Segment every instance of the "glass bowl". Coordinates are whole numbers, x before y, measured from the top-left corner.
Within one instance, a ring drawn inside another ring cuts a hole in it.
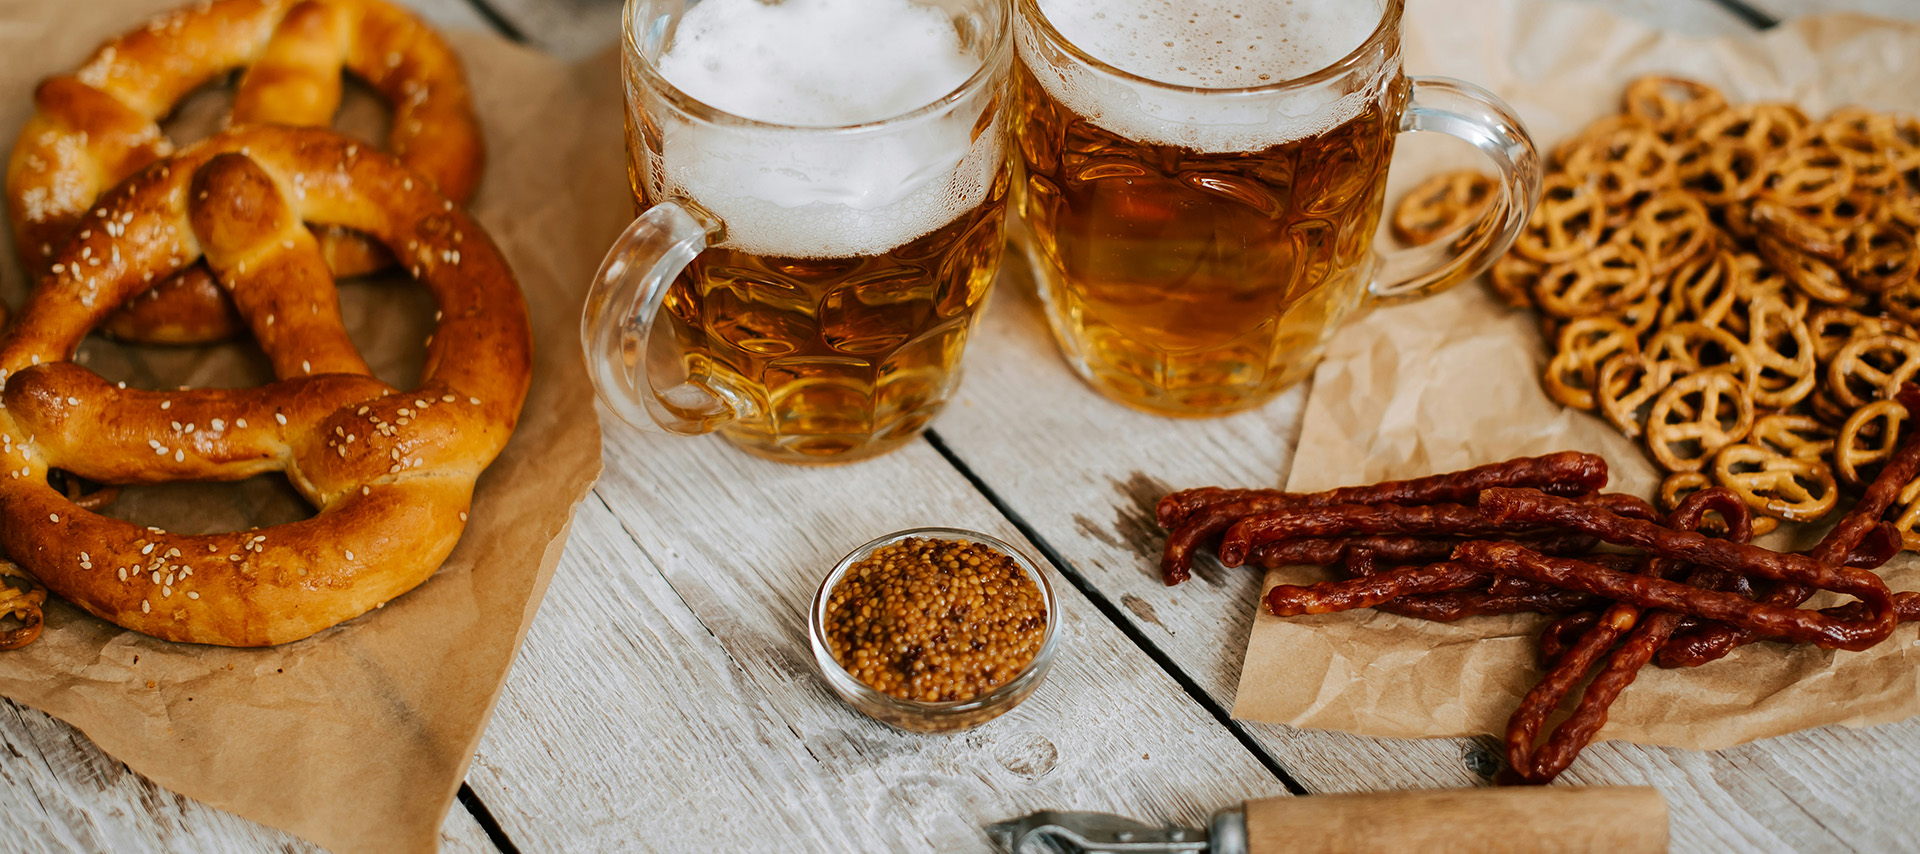
[[[920,732],[950,732],[973,728],[1004,714],[1031,695],[1049,671],[1059,643],[1058,602],[1045,575],[1031,558],[1008,543],[975,531],[944,527],[923,527],[892,532],[856,548],[837,563],[822,582],[813,601],[807,626],[816,666],[832,691],[850,706],[879,721],[904,730]],[[1007,554],[1033,581],[1042,598],[1046,616],[1045,638],[1032,660],[1012,678],[986,693],[964,701],[926,702],[899,699],[869,687],[843,668],[826,643],[824,619],[829,597],[849,568],[881,547],[914,537],[977,543]]]

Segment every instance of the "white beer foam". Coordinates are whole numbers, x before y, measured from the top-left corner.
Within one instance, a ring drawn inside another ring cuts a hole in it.
[[[963,49],[953,22],[943,11],[908,0],[788,0],[770,6],[761,0],[702,0],[680,20],[671,48],[656,62],[663,77],[686,94],[729,113],[791,129],[666,121],[663,150],[649,178],[663,195],[691,198],[726,222],[728,246],[755,254],[807,258],[878,255],[941,227],[981,202],[1001,160],[999,126],[973,140],[971,115],[926,115],[876,128],[820,130],[888,119],[924,107],[958,89],[981,65]]]
[[[1038,0],[1043,15],[1071,44],[1108,65],[1153,81],[1182,87],[1228,89],[1279,84],[1330,66],[1365,42],[1382,17],[1377,4],[1352,0]],[[1106,130],[1140,142],[1190,147],[1205,152],[1253,151],[1325,132],[1360,114],[1373,93],[1355,92],[1334,98],[1318,88],[1293,92],[1200,95],[1131,83],[1069,63],[1048,63],[1041,57],[1037,34],[1023,22],[1017,32],[1021,56],[1050,96]]]

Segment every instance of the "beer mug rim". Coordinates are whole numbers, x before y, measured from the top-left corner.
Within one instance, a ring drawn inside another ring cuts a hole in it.
[[[991,41],[973,73],[952,90],[939,98],[908,111],[869,121],[842,125],[797,125],[759,120],[732,113],[695,98],[666,79],[640,41],[639,28],[635,26],[640,7],[654,4],[655,0],[624,0],[622,16],[622,44],[623,52],[647,86],[664,96],[676,110],[705,122],[743,128],[826,134],[860,133],[894,126],[930,115],[943,113],[974,96],[983,88],[996,84],[1000,69],[1012,49],[1012,17],[1009,3],[987,0],[979,4],[988,14]],[[1396,6],[1402,0],[1391,0]]]
[[[1243,87],[1200,87],[1168,82],[1140,75],[1114,66],[1090,54],[1059,31],[1040,8],[1040,0],[1015,0],[1021,18],[1035,27],[1049,44],[1066,52],[1080,63],[1129,83],[1147,86],[1167,91],[1213,97],[1260,96],[1323,84],[1368,69],[1368,64],[1379,49],[1389,41],[1397,39],[1406,0],[1385,0],[1380,20],[1371,33],[1356,47],[1336,61],[1303,75],[1282,80]]]

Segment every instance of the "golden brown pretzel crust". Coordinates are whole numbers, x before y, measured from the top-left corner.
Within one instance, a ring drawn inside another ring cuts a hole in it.
[[[246,68],[235,95],[232,124],[330,125],[340,102],[342,68],[367,82],[393,106],[389,150],[458,203],[471,198],[483,161],[482,138],[457,57],[429,27],[385,0],[216,0],[169,13],[101,46],[73,75],[48,78],[35,91],[36,112],[23,127],[8,164],[8,202],[19,250],[33,272],[44,272],[101,193],[172,150],[157,124],[190,91],[236,68]],[[228,337],[243,328],[201,270],[132,305],[105,325],[116,336],[139,341],[189,343]],[[390,256],[356,235],[332,231],[322,236],[324,252],[339,276],[370,272],[391,263]]]
[[[530,326],[523,298],[503,258],[474,220],[393,158],[324,130],[256,126],[225,132],[146,169],[111,192],[86,218],[96,226],[57,255],[60,273],[43,276],[0,351],[0,547],[59,595],[103,619],[164,639],[238,646],[270,645],[298,639],[379,606],[424,581],[438,568],[463,532],[475,479],[508,442],[527,390],[531,363]],[[120,389],[68,360],[86,333],[154,281],[197,263],[203,254],[271,361],[279,381],[260,388],[151,391]],[[418,389],[400,392],[372,377],[342,328],[335,290],[312,234],[303,224],[338,225],[370,235],[391,249],[435,297],[442,312]],[[82,510],[50,486],[46,476],[54,467],[103,484],[233,480],[279,470],[319,509],[312,519],[257,531],[190,536],[144,528]]]

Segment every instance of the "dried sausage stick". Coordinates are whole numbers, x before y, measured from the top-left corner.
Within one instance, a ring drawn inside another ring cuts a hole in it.
[[[1570,648],[1523,700],[1511,718],[1506,736],[1509,765],[1523,781],[1544,785],[1565,770],[1604,725],[1608,709],[1679,625],[1682,615],[1667,611],[1646,612],[1626,602],[1615,602]],[[1751,539],[1751,517],[1742,498],[1725,488],[1712,488],[1689,495],[1666,519],[1669,529],[1697,531],[1707,511],[1718,511],[1726,521],[1730,541],[1744,543]],[[1624,633],[1627,641],[1615,649],[1581,695],[1573,713],[1550,732],[1545,744],[1536,746],[1540,728],[1597,659]],[[1675,561],[1651,555],[1643,559],[1647,577],[1659,579],[1679,566]],[[1724,579],[1728,575],[1711,569],[1695,569],[1689,582],[1699,586],[1714,576]]]
[[[1162,564],[1163,580],[1169,587],[1188,579],[1195,550],[1244,517],[1296,506],[1325,506],[1339,504],[1418,504],[1471,502],[1483,488],[1502,485],[1532,485],[1557,494],[1579,495],[1599,490],[1607,481],[1607,468],[1603,457],[1575,452],[1563,452],[1540,457],[1522,458],[1441,475],[1305,494],[1263,490],[1229,490],[1210,488],[1170,494],[1155,508],[1160,524],[1173,529],[1166,543]]]
[[[1606,485],[1609,471],[1603,457],[1577,452],[1560,452],[1539,457],[1525,457],[1454,472],[1366,486],[1341,488],[1319,493],[1289,493],[1278,490],[1207,487],[1172,493],[1156,504],[1156,516],[1162,528],[1179,527],[1197,510],[1251,498],[1270,501],[1269,509],[1298,504],[1412,504],[1472,502],[1481,489],[1497,486],[1529,486],[1556,494],[1577,495],[1597,491]]]
[[[1731,623],[1768,636],[1777,635],[1827,648],[1858,650],[1873,646],[1890,634],[1897,620],[1891,595],[1880,578],[1867,571],[1826,566],[1800,556],[1763,552],[1785,560],[1784,565],[1756,560],[1745,568],[1748,573],[1812,582],[1816,586],[1853,596],[1865,603],[1866,615],[1856,620],[1838,619],[1820,613],[1747,600],[1739,595],[1667,580],[1624,573],[1579,560],[1544,556],[1513,544],[1481,541],[1467,543],[1456,551],[1455,562],[1480,571],[1516,575],[1647,608],[1658,608]],[[1717,568],[1749,556],[1742,552],[1698,548],[1691,540],[1711,542],[1730,550],[1741,546],[1651,526],[1673,537],[1651,551],[1662,557],[1676,558]]]
[[[1241,519],[1229,528],[1216,551],[1223,566],[1242,566],[1251,548],[1272,541],[1355,534],[1479,535],[1516,532],[1542,527],[1535,524],[1517,524],[1489,518],[1475,507],[1456,504],[1437,504],[1416,506],[1344,504],[1324,507],[1294,507]],[[1582,503],[1648,519],[1658,518],[1652,508],[1636,496],[1606,493],[1578,499]]]
[[[1445,562],[1424,566],[1399,568],[1385,572],[1306,586],[1278,584],[1266,594],[1265,604],[1269,612],[1277,616],[1291,616],[1326,613],[1371,607],[1405,596],[1456,591],[1487,583],[1492,575],[1454,562]]]
[[[1377,535],[1371,536],[1308,538],[1276,541],[1261,544],[1249,552],[1247,562],[1269,569],[1299,565],[1332,566],[1346,561],[1350,555],[1359,550],[1369,551],[1378,562],[1393,564],[1445,561],[1463,540],[1405,535]],[[1571,533],[1554,533],[1542,535],[1521,537],[1515,539],[1544,554],[1568,555],[1581,554],[1591,550],[1598,540],[1590,535]]]

